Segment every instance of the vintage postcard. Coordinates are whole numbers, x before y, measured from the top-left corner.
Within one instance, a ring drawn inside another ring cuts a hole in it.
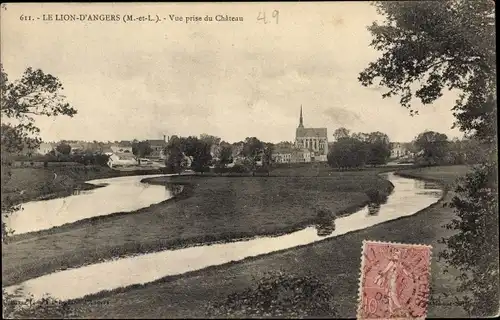
[[[499,314],[499,282],[495,4],[491,0],[437,1],[186,3],[4,3],[0,4],[1,124],[2,295],[3,318],[325,318],[406,319],[433,317],[491,317]]]

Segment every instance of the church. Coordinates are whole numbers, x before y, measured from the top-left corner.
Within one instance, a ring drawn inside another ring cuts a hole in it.
[[[300,114],[299,125],[296,130],[295,147],[299,149],[308,149],[311,153],[311,161],[327,162],[328,146],[327,128],[305,128],[303,122],[302,105],[300,109]]]

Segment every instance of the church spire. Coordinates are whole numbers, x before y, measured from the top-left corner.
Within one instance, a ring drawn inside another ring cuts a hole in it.
[[[303,119],[302,110],[302,106],[301,104],[300,113],[300,118],[299,127],[302,128],[303,128]]]

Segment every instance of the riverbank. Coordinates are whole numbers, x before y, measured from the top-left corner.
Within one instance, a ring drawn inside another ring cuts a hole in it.
[[[239,292],[253,286],[268,272],[282,270],[289,274],[300,276],[312,274],[334,288],[332,294],[336,300],[337,318],[355,317],[358,297],[358,274],[362,241],[368,239],[406,243],[422,243],[432,245],[431,277],[432,297],[436,297],[441,293],[454,293],[456,286],[453,272],[445,274],[443,262],[438,261],[437,256],[444,246],[437,241],[453,233],[441,227],[454,217],[453,210],[442,205],[453,196],[449,191],[441,201],[409,217],[402,218],[320,242],[279,252],[251,258],[236,262],[192,272],[178,276],[170,277],[142,286],[135,286],[95,295],[73,302],[76,307],[82,307],[86,310],[82,317],[87,318],[98,317],[102,318],[137,317],[178,318],[205,317],[207,305],[225,298],[232,293]],[[468,316],[455,306],[449,305],[450,301],[443,301],[439,304],[432,302],[429,306],[428,317],[465,317]],[[418,171],[400,173],[413,175],[417,178],[438,180],[449,188],[453,180],[448,173],[439,176],[438,169],[429,168]],[[455,177],[459,176],[468,169],[459,166],[445,170],[455,171]]]
[[[377,176],[377,171],[332,173],[325,177],[276,177],[214,178],[187,176],[166,177],[147,179],[151,183],[162,184],[171,183],[189,186],[174,200],[153,205],[131,213],[116,213],[39,232],[12,237],[9,244],[3,246],[3,285],[10,285],[62,269],[81,266],[113,258],[215,242],[225,242],[265,235],[278,235],[298,230],[314,223],[317,216],[317,209],[325,207],[339,215],[352,213],[371,201],[365,192],[375,189],[388,194],[393,187],[388,181]]]
[[[35,168],[26,167],[18,168],[14,167],[10,168],[11,176],[6,182],[2,181],[2,201],[7,200],[14,204],[19,204],[31,201],[44,200],[70,196],[76,191],[86,191],[101,187],[86,182],[92,180],[134,175],[161,174],[162,172],[158,170],[151,170],[121,171],[112,169],[108,167],[76,165],[75,166],[59,167]]]

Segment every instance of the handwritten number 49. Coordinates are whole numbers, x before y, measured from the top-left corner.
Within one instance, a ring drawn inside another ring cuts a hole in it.
[[[258,21],[262,20],[264,24],[271,22],[266,19],[266,12],[264,12],[260,11],[257,18]],[[273,10],[272,15],[272,19],[274,19],[275,23],[278,24],[279,20],[279,11],[277,10]]]

